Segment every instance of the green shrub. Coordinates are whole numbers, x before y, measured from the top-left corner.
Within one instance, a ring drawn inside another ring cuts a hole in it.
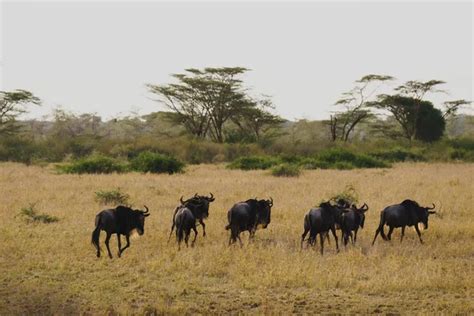
[[[248,157],[242,157],[235,160],[230,164],[229,163],[228,168],[232,169],[251,170],[259,170],[257,169],[263,170],[268,169],[280,163],[282,161],[276,157],[260,156],[252,156]]]
[[[342,192],[340,192],[332,196],[329,200],[332,201],[337,202],[341,199],[346,201],[350,204],[353,204],[358,202],[359,198],[358,194],[354,187],[351,185],[347,185]]]
[[[166,173],[171,174],[175,173],[182,172],[185,164],[179,160],[173,157],[151,152],[142,152],[135,158],[131,160],[130,166],[131,170],[142,172],[159,173]]]
[[[49,214],[42,213],[44,214],[38,214],[36,208],[36,203],[30,203],[30,205],[21,209],[20,214],[26,218],[27,222],[36,222],[47,223],[51,223],[59,221],[58,217],[47,215]]]
[[[415,161],[424,161],[425,159],[422,154],[418,153],[413,150],[410,150],[399,147],[397,147],[387,150],[382,150],[370,153],[368,154],[371,156],[378,159],[390,162],[394,162]]]
[[[367,155],[361,154],[356,154],[345,149],[335,148],[324,151],[317,155],[316,160],[328,163],[329,168],[343,169],[364,168],[381,168],[390,167],[387,163]]]
[[[129,200],[130,197],[129,194],[122,192],[120,188],[119,188],[115,190],[100,190],[96,192],[95,193],[95,201],[103,205],[130,205]]]
[[[286,177],[297,177],[300,175],[301,171],[299,166],[294,164],[286,163],[285,163],[275,166],[271,169],[271,173],[273,176]]]
[[[115,159],[103,156],[90,156],[90,157],[79,159],[71,163],[66,165],[58,166],[59,170],[65,173],[82,174],[86,173],[89,174],[107,174],[116,172],[118,173],[126,171],[126,165],[115,160]]]

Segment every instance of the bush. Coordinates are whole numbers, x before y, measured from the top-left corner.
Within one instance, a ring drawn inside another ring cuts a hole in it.
[[[263,170],[268,169],[280,163],[282,161],[279,159],[274,157],[262,156],[251,156],[249,157],[242,157],[235,160],[230,164],[229,163],[228,168],[232,169],[251,170],[259,170],[257,169]]]
[[[321,153],[317,155],[316,160],[327,163],[330,168],[342,169],[365,168],[381,168],[390,167],[387,163],[367,155],[363,154],[356,154],[347,150],[343,149],[331,149]]]
[[[112,205],[130,205],[129,202],[129,198],[130,198],[129,194],[122,192],[120,188],[119,188],[115,190],[102,190],[95,192],[96,197],[95,198],[96,202],[97,202],[104,205],[114,204]]]
[[[20,214],[25,217],[26,217],[27,222],[33,222],[50,223],[59,221],[58,217],[47,215],[49,214],[42,213],[44,214],[38,214],[36,208],[36,203],[30,203],[30,205],[21,209]]]
[[[75,161],[70,164],[59,166],[58,167],[59,170],[65,173],[82,174],[86,173],[89,174],[107,174],[115,172],[119,173],[126,171],[126,165],[123,164],[115,160],[115,159],[103,156],[93,156],[81,159]]]
[[[299,166],[294,164],[284,163],[279,165],[275,166],[271,169],[271,173],[273,176],[286,177],[297,177],[300,175],[301,171]]]
[[[182,172],[185,164],[179,160],[173,157],[151,152],[142,152],[135,158],[131,160],[130,166],[131,170],[142,172],[159,173],[166,173],[171,174],[175,173]]]
[[[399,147],[397,147],[387,150],[383,150],[370,153],[368,154],[371,156],[378,159],[391,162],[417,161],[424,161],[425,159],[421,154],[414,151],[415,150],[410,150]]]
[[[329,200],[337,203],[339,200],[343,200],[349,203],[349,204],[353,204],[357,203],[359,199],[358,194],[354,187],[351,185],[347,185],[343,191],[336,194],[332,196]]]

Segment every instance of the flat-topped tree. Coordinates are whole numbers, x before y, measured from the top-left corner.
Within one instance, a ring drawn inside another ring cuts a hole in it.
[[[41,103],[40,99],[28,91],[19,89],[11,92],[0,91],[0,135],[4,135],[11,134],[15,133],[18,129],[18,125],[16,123],[18,117],[22,114],[26,113],[26,105],[31,104],[40,105]]]
[[[354,88],[342,94],[342,97],[334,104],[341,108],[342,106],[342,110],[336,111],[331,115],[329,123],[330,131],[330,137],[332,141],[340,140],[346,142],[357,125],[373,117],[371,109],[366,105],[375,98],[375,93],[383,83],[394,80],[395,78],[391,76],[385,75],[369,74],[356,81]]]
[[[171,75],[179,82],[165,85],[156,85],[148,84],[147,86],[151,92],[159,96],[158,100],[175,113],[169,117],[179,124],[183,125],[190,134],[200,138],[210,137],[214,142],[224,143],[224,125],[232,117],[249,108],[253,108],[257,105],[248,96],[238,76],[243,74],[249,69],[241,67],[221,67],[223,68],[186,69],[184,74],[177,74]]]

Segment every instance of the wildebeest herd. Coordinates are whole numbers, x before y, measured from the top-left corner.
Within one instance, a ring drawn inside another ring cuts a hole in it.
[[[301,248],[309,232],[308,245],[315,245],[318,233],[320,238],[320,251],[323,255],[325,238],[329,242],[329,231],[334,236],[337,251],[339,247],[337,230],[340,230],[343,243],[347,245],[350,239],[352,244],[356,244],[358,228],[364,228],[365,214],[369,208],[365,202],[360,208],[343,199],[339,199],[334,203],[330,201],[320,203],[319,207],[311,208],[304,218],[304,231],[301,237]],[[149,208],[145,206],[145,211],[131,208],[126,206],[117,206],[116,208],[104,210],[97,214],[95,220],[95,228],[92,234],[92,242],[96,249],[98,258],[102,252],[99,243],[100,230],[106,231],[105,243],[109,257],[113,258],[108,244],[112,235],[116,233],[118,244],[118,256],[120,257],[124,250],[130,246],[130,236],[133,231],[137,231],[139,235],[144,235],[145,218],[150,215]],[[228,225],[224,228],[230,231],[229,246],[238,240],[241,247],[243,244],[239,234],[247,230],[252,241],[258,227],[265,228],[270,224],[273,200],[270,196],[269,200],[253,198],[234,204],[227,213]],[[408,199],[398,204],[389,206],[383,209],[380,214],[380,222],[375,234],[372,244],[374,244],[379,233],[384,240],[391,240],[392,231],[396,228],[401,228],[401,234],[400,243],[403,239],[406,226],[414,226],[421,243],[423,243],[418,225],[422,224],[427,230],[429,215],[434,213],[435,204],[431,207],[422,207],[417,202]],[[174,230],[179,250],[183,239],[187,247],[191,231],[195,233],[191,245],[195,243],[198,233],[196,226],[201,224],[204,237],[206,234],[204,220],[208,217],[210,203],[216,200],[211,192],[209,196],[196,194],[192,197],[183,201],[183,196],[173,214],[171,228],[168,243]],[[127,243],[125,247],[121,247],[120,235],[124,235]],[[388,235],[384,235],[384,225],[389,227]]]

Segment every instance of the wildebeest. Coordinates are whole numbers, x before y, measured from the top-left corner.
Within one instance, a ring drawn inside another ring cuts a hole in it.
[[[374,244],[379,232],[384,240],[391,240],[391,235],[394,229],[401,227],[401,233],[400,242],[402,242],[406,226],[414,226],[419,238],[420,242],[423,243],[418,225],[419,223],[423,223],[425,229],[428,229],[428,216],[437,212],[433,211],[429,211],[435,208],[434,202],[432,207],[422,207],[415,201],[407,199],[402,202],[402,203],[386,207],[385,209],[381,211],[380,222],[375,234],[375,236],[372,245]],[[384,232],[384,225],[389,226],[389,231],[387,237]]]
[[[351,207],[343,211],[341,223],[342,237],[345,245],[347,245],[350,236],[353,245],[356,242],[358,229],[364,227],[365,217],[365,212],[368,210],[368,206],[365,202],[361,208],[357,208],[357,206],[353,204]]]
[[[320,241],[321,247],[320,251],[323,255],[324,247],[324,237],[331,230],[336,242],[336,249],[339,250],[338,244],[338,240],[336,232],[336,224],[341,224],[343,209],[334,205],[329,202],[322,202],[318,208],[313,208],[305,215],[304,222],[304,231],[301,240],[301,248],[308,232],[310,233],[308,241],[309,245],[314,245],[318,233],[320,236]]]
[[[209,196],[198,195],[197,192],[194,196],[184,201],[182,196],[180,199],[181,206],[180,204],[175,210],[173,216],[172,225],[169,236],[168,241],[170,240],[172,234],[175,227],[175,218],[177,214],[180,209],[187,206],[191,204],[194,206],[190,208],[192,212],[195,219],[198,223],[202,225],[203,229],[203,236],[205,237],[206,235],[204,219],[208,218],[209,214],[209,204],[215,200],[214,196],[211,192]]]
[[[269,201],[264,199],[259,200],[256,198],[237,203],[229,210],[227,215],[229,224],[224,228],[227,230],[231,229],[231,234],[229,240],[229,245],[236,242],[237,238],[239,240],[241,247],[243,244],[240,237],[240,233],[244,231],[249,231],[250,236],[249,239],[253,238],[259,225],[265,228],[270,224],[271,218],[271,209],[273,205],[273,199],[270,197]]]
[[[125,206],[118,206],[114,209],[110,209],[104,210],[97,214],[95,220],[95,228],[92,234],[92,243],[95,247],[97,251],[97,257],[100,257],[101,250],[99,243],[100,231],[103,230],[106,232],[106,237],[105,242],[109,257],[113,258],[109,246],[109,241],[112,234],[117,234],[118,246],[118,256],[120,257],[124,250],[130,246],[130,235],[135,229],[139,235],[144,235],[144,227],[145,217],[150,216],[148,206],[144,206],[147,211],[135,210]],[[125,247],[121,249],[121,244],[120,235],[124,235],[127,243]]]

